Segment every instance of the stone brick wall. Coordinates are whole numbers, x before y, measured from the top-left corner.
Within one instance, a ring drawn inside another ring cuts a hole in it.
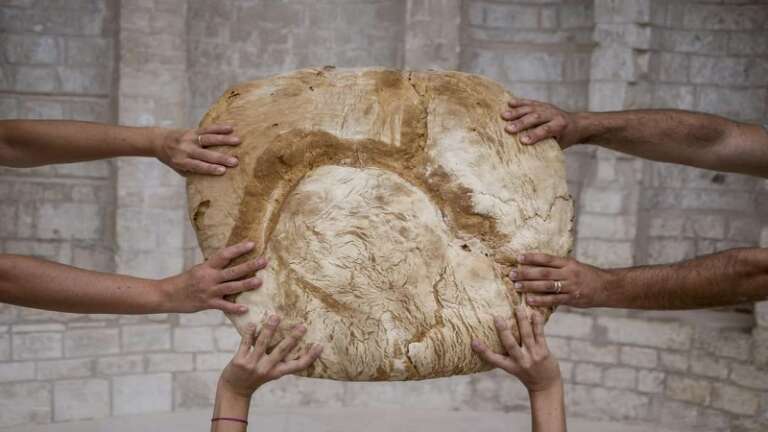
[[[746,121],[768,121],[768,5],[764,1],[560,0],[336,0],[332,1],[158,0],[7,0],[0,3],[0,117],[69,118],[137,125],[192,126],[229,84],[297,68],[320,65],[458,69],[499,79],[518,95],[552,101],[569,110],[602,110],[662,107],[704,110]],[[619,310],[559,310],[547,327],[551,346],[561,360],[570,415],[681,430],[766,430],[768,418],[768,374],[757,366],[768,366],[768,305],[757,304],[752,315],[724,313],[639,313]],[[187,315],[127,316],[62,314],[0,305],[0,427],[211,407],[217,377],[238,341],[236,332],[218,311]],[[168,276],[201,259],[185,217],[183,180],[155,160],[123,159],[25,170],[0,169],[0,252],[29,254],[82,267],[154,277]],[[575,257],[597,265],[614,266],[665,262],[737,246],[768,246],[768,182],[740,176],[654,163],[587,146],[567,150],[568,182],[578,206]],[[344,407],[403,407],[436,410],[527,411],[527,394],[518,381],[497,372],[412,383],[349,383],[285,378],[258,391],[253,404],[268,408],[326,407],[342,415]]]

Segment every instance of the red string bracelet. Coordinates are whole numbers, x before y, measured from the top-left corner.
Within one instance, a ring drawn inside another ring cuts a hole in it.
[[[248,424],[248,421],[243,419],[238,418],[226,417],[216,417],[211,419],[211,422],[223,420],[224,421],[230,421],[242,423],[246,425]]]

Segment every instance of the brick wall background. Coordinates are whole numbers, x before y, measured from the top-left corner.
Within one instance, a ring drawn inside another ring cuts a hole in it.
[[[320,65],[458,69],[495,78],[520,95],[551,101],[574,111],[666,107],[701,110],[753,122],[768,121],[768,2],[761,0],[539,0],[337,0],[333,1],[159,0],[0,0],[0,118],[64,118],[138,125],[192,126],[229,84],[297,68]],[[768,367],[768,305],[759,304],[745,312],[641,313],[618,310],[559,310],[547,327],[551,345],[562,361],[569,415],[686,430],[765,430],[768,426],[768,371],[759,367]],[[130,317],[50,313],[0,304],[0,427],[210,407],[217,377],[237,343],[237,334],[219,312]],[[185,216],[183,180],[154,160],[123,159],[22,170],[0,169],[0,252],[28,254],[87,268],[156,277],[174,274],[200,259]],[[567,151],[568,181],[578,207],[575,257],[600,266],[622,266],[667,262],[737,246],[768,246],[768,181],[645,161],[584,145]],[[414,383],[343,383],[285,378],[258,391],[254,403],[262,407],[300,408],[395,407],[474,411],[527,411],[527,396],[521,384],[497,372]]]

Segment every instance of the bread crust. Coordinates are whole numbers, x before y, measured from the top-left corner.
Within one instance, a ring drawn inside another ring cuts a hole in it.
[[[495,314],[512,320],[512,307],[522,302],[507,276],[520,252],[537,251],[563,256],[571,252],[573,207],[566,185],[563,155],[554,139],[527,147],[505,132],[499,115],[512,95],[499,84],[475,75],[453,72],[323,68],[301,70],[232,86],[210,109],[200,124],[232,123],[243,144],[216,149],[239,157],[240,165],[222,177],[192,176],[188,178],[189,213],[205,257],[225,246],[247,239],[256,242],[255,251],[242,259],[265,255],[271,263],[262,273],[263,287],[237,296],[235,301],[250,306],[247,315],[229,317],[241,333],[249,322],[259,324],[270,312],[282,315],[281,332],[302,321],[309,329],[296,355],[309,343],[321,343],[326,350],[304,376],[356,381],[413,380],[479,372],[489,369],[469,348],[472,338],[484,339],[496,351],[501,350],[492,321]]]

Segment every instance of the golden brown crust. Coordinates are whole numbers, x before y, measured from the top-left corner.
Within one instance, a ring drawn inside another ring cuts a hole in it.
[[[240,330],[247,322],[259,322],[266,313],[277,312],[285,317],[284,326],[303,321],[309,326],[305,341],[324,344],[327,350],[305,375],[346,380],[388,380],[419,379],[476,372],[487,369],[468,347],[472,338],[479,337],[500,348],[491,322],[494,314],[511,317],[511,307],[521,302],[506,277],[520,251],[536,250],[565,256],[571,247],[572,203],[566,189],[562,154],[554,141],[523,148],[515,137],[505,135],[499,113],[510,96],[501,86],[484,78],[455,72],[406,72],[371,69],[348,70],[308,69],[234,86],[210,109],[201,124],[232,123],[244,144],[224,150],[239,156],[241,166],[220,178],[192,176],[188,183],[190,214],[206,257],[223,246],[248,239],[257,243],[254,253],[244,259],[263,254],[271,260],[260,290],[239,295],[237,301],[251,306],[247,316],[231,317]]]

